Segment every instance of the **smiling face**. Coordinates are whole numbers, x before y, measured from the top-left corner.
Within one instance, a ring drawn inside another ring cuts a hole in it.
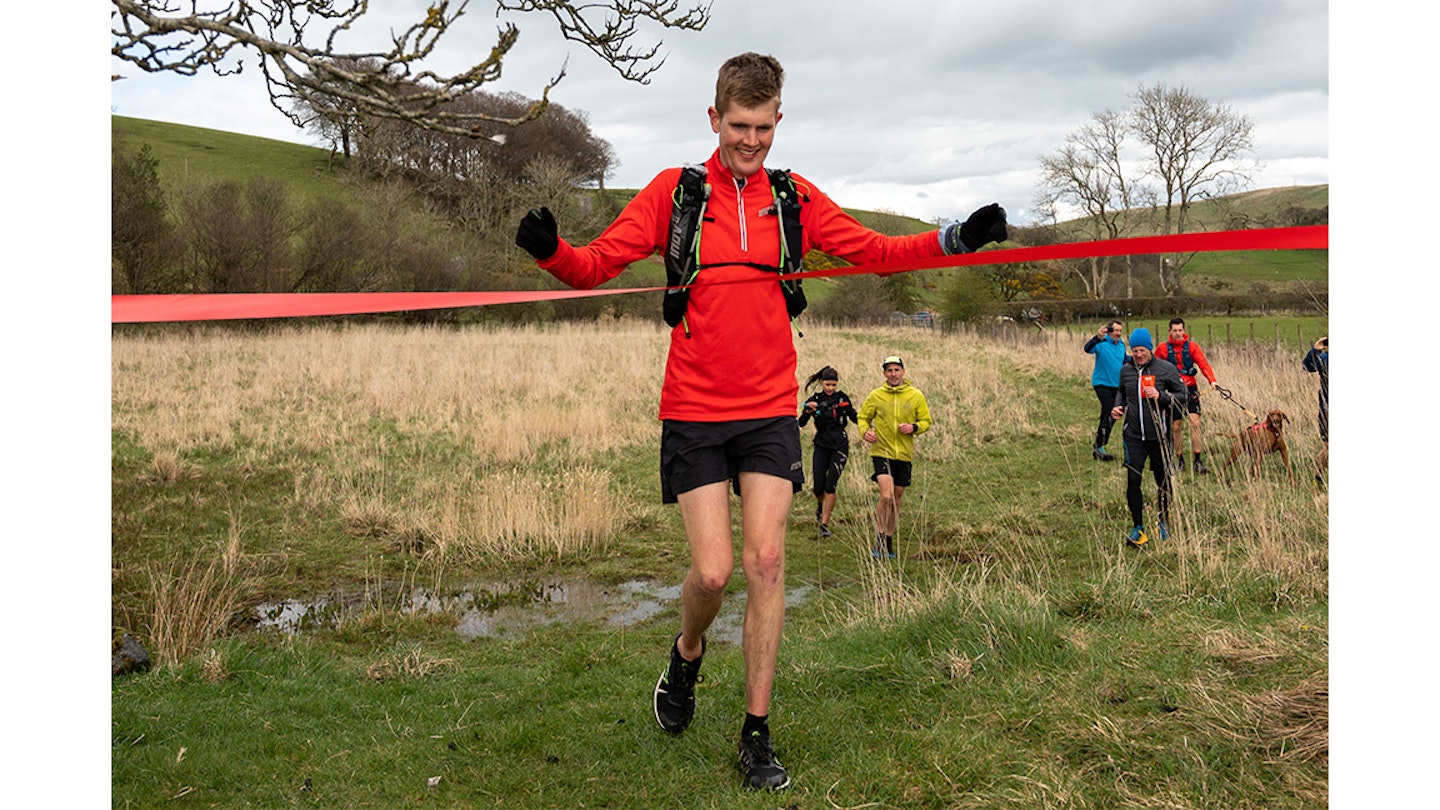
[[[773,143],[776,126],[783,116],[779,111],[780,101],[776,99],[755,107],[748,107],[732,102],[723,114],[714,107],[707,109],[713,131],[719,135],[719,159],[736,177],[747,178],[760,171]]]
[[[838,388],[838,381],[834,380],[823,380],[821,383],[822,390],[827,395],[833,395]]]
[[[893,387],[898,386],[903,382],[905,371],[903,366],[894,363],[883,366],[883,373],[887,384]]]

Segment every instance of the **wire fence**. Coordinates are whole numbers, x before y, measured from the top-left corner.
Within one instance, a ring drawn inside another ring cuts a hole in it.
[[[1228,321],[1222,324],[1206,323],[1189,330],[1190,337],[1205,347],[1216,345],[1234,345],[1297,346],[1307,348],[1326,333],[1324,326],[1313,323],[1284,323],[1277,321]],[[963,334],[1021,344],[1034,345],[1083,343],[1096,333],[1092,327],[1071,324],[1055,326],[1039,321],[1005,320],[988,323],[965,322],[945,324],[943,328]],[[1125,321],[1127,333],[1140,325],[1146,327],[1157,344],[1165,339],[1169,329],[1168,320],[1154,323]],[[914,323],[917,328],[936,328],[938,322]]]

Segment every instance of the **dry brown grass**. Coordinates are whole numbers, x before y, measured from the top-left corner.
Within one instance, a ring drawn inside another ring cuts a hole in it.
[[[417,645],[402,652],[392,653],[368,665],[366,669],[366,677],[377,682],[395,680],[410,680],[421,679],[453,670],[458,664],[457,660],[452,658],[436,658],[427,656]]]
[[[232,570],[227,571],[225,562],[201,550],[187,563],[169,567],[153,566],[148,570],[148,602],[151,608],[146,634],[158,665],[175,665],[209,646],[230,629],[244,601],[243,577]]]
[[[388,421],[412,431],[455,434],[484,458],[499,464],[533,462],[544,445],[563,443],[578,454],[607,450],[644,438],[654,430],[657,370],[663,366],[665,335],[657,324],[635,322],[603,329],[562,324],[544,328],[450,330],[376,326],[282,329],[257,335],[217,329],[136,337],[117,337],[112,343],[113,428],[133,432],[153,452],[183,453],[204,446],[232,447],[237,437],[307,451],[333,451],[364,435],[372,421]]]
[[[1238,701],[1229,691],[1217,696],[1202,684],[1193,684],[1190,690],[1199,700],[1214,727],[1210,730],[1244,743],[1272,763],[1293,760],[1326,762],[1328,758],[1329,725],[1328,676],[1310,678],[1286,688],[1244,695]]]
[[[151,455],[150,480],[159,485],[193,475],[187,455],[206,448],[235,451],[242,466],[289,465],[295,507],[335,515],[353,537],[381,539],[391,548],[436,561],[567,557],[602,547],[654,494],[619,491],[610,471],[595,459],[612,450],[659,443],[655,412],[669,333],[655,321],[499,329],[362,326],[286,328],[256,334],[217,329],[115,337],[112,341],[114,428],[132,434]],[[1061,446],[1084,445],[1093,429],[1089,420],[1053,419],[1054,403],[1037,377],[1047,374],[1086,396],[1092,359],[1080,349],[1087,335],[1060,331],[1022,333],[1019,339],[898,327],[812,330],[796,341],[799,381],[827,363],[840,371],[842,387],[858,401],[881,382],[879,359],[896,351],[907,358],[909,378],[927,395],[938,424],[916,444],[923,463],[960,463],[960,481],[927,476],[906,495],[903,518],[910,536],[941,539],[935,547],[901,544],[905,556],[963,555],[1023,594],[1042,594],[1053,562],[985,539],[1043,532],[1032,505],[1012,505],[983,473],[986,445],[1018,439],[1040,439]],[[1179,487],[1171,521],[1172,539],[1160,553],[1174,555],[1177,582],[1186,590],[1227,587],[1239,576],[1262,575],[1275,581],[1275,602],[1323,598],[1327,590],[1326,503],[1308,490],[1300,494],[1275,470],[1257,480],[1237,479],[1229,486]],[[1301,482],[1319,446],[1314,424],[1314,380],[1300,371],[1298,355],[1269,347],[1214,346],[1206,349],[1238,405],[1207,393],[1204,429],[1213,437],[1250,424],[1241,404],[1257,413],[1277,406],[1291,414],[1290,442]],[[881,618],[979,587],[984,582],[892,582],[874,570],[868,614]],[[1135,588],[1130,562],[1108,537],[1116,529],[1097,518],[1092,525],[1108,598],[1124,605]],[[862,449],[844,473],[847,507],[873,514],[875,495]],[[873,530],[863,519],[835,530],[862,555]],[[979,508],[953,505],[957,487]],[[456,448],[473,455],[473,463],[454,459]],[[228,543],[239,543],[233,517]]]
[[[214,684],[229,680],[231,674],[228,662],[224,654],[217,649],[212,647],[207,650],[200,664],[201,677],[208,683]]]
[[[667,335],[656,323],[639,322],[601,328],[567,325],[539,328],[458,330],[384,327],[301,328],[254,334],[219,329],[119,337],[112,342],[113,428],[133,434],[152,455],[150,480],[169,484],[192,473],[185,454],[205,449],[245,454],[241,462],[261,469],[300,457],[314,460],[294,467],[296,505],[335,511],[355,536],[388,538],[409,548],[468,558],[486,555],[564,554],[606,537],[622,520],[623,506],[612,494],[608,473],[583,464],[584,458],[655,438],[659,380]],[[458,446],[476,456],[471,467],[428,456]]]

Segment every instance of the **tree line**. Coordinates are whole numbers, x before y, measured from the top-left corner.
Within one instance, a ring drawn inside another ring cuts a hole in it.
[[[1223,198],[1249,186],[1255,165],[1251,157],[1253,121],[1226,104],[1214,102],[1185,88],[1158,84],[1138,86],[1127,109],[1099,111],[1066,138],[1064,145],[1041,158],[1041,183],[1034,202],[1046,223],[1031,234],[1036,244],[1125,238],[1145,234],[1173,235],[1197,229],[1194,216],[1197,203]],[[1169,297],[1183,292],[1182,273],[1194,254],[1171,254],[1148,257],[1101,257],[1057,263],[1056,274],[1079,285],[1088,298],[1122,297],[1130,299],[1154,289]],[[1205,223],[1209,228],[1233,229],[1328,224],[1328,211],[1290,206],[1259,219],[1236,211],[1221,212],[1220,221]]]
[[[503,144],[431,131],[393,120],[356,117],[349,142],[350,155],[334,170],[348,189],[344,200],[298,200],[283,181],[256,175],[244,181],[203,181],[180,188],[166,187],[159,162],[147,143],[131,149],[116,141],[112,153],[112,291],[118,294],[175,293],[438,291],[534,288],[541,279],[510,244],[515,219],[532,205],[546,204],[575,226],[578,237],[587,240],[612,220],[617,208],[603,189],[603,179],[614,167],[613,148],[591,132],[585,115],[552,104],[544,116],[511,129]],[[492,96],[477,92],[472,101],[499,111],[527,106],[529,100],[510,94]]]
[[[538,288],[553,285],[510,245],[515,220],[529,207],[548,204],[584,242],[604,228],[618,211],[620,199],[605,193],[604,182],[615,166],[614,149],[590,130],[587,115],[551,103],[543,114],[482,138],[443,132],[341,105],[302,103],[294,112],[328,146],[349,193],[345,202],[294,200],[285,183],[262,177],[165,189],[157,161],[146,145],[132,151],[116,143],[112,161],[112,290],[117,293],[446,291]],[[1088,239],[1114,239],[1146,233],[1181,233],[1194,226],[1194,206],[1244,185],[1250,121],[1187,91],[1156,86],[1139,90],[1132,110],[1098,112],[1054,153],[1041,157],[1042,185],[1036,200],[1048,218],[1036,227],[1012,227],[1011,242],[1031,246]],[[985,266],[935,274],[840,278],[827,296],[818,296],[811,314],[837,321],[884,322],[894,311],[913,312],[931,302],[950,320],[980,317],[1017,302],[1082,298],[1111,300],[1183,295],[1179,274],[1189,256],[1124,257]],[[520,307],[513,317],[571,315],[578,317],[645,309],[644,296],[621,297]],[[1221,211],[1223,228],[1323,224],[1329,210],[1291,207],[1262,216]],[[476,90],[456,100],[479,116],[523,116],[536,102],[514,93],[492,94]],[[885,234],[913,233],[918,223],[891,211],[869,214],[866,224]],[[840,261],[814,251],[804,260],[807,270],[835,266]],[[1137,157],[1131,143],[1149,145],[1152,158]],[[1061,221],[1061,209],[1079,210],[1083,216]],[[1164,152],[1162,146],[1182,143],[1189,149]],[[1123,262],[1123,287],[1113,269]]]

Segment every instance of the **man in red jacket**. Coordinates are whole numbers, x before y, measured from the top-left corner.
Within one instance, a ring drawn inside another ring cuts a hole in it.
[[[746,669],[746,712],[739,748],[740,767],[750,788],[784,789],[791,780],[773,753],[768,717],[785,605],[784,572],[785,527],[793,497],[803,483],[802,453],[795,411],[798,389],[791,319],[777,271],[781,267],[783,218],[764,166],[779,124],[783,70],[775,58],[748,52],[725,61],[718,73],[714,105],[706,112],[719,146],[704,165],[707,191],[697,248],[699,274],[690,285],[683,320],[673,327],[660,399],[662,503],[679,503],[692,561],[681,589],[681,625],[654,691],[654,713],[662,729],[678,735],[694,715],[694,689],[705,648],[705,632],[717,615],[734,566],[729,489],[733,485],[741,500],[742,562],[748,588],[741,645]],[[549,209],[531,210],[520,223],[515,240],[546,270],[570,287],[590,289],[614,277],[634,262],[666,250],[682,169],[673,167],[658,174],[596,239],[582,247],[561,240]],[[792,174],[801,204],[802,254],[814,248],[859,264],[968,252],[1006,237],[1004,209],[991,203],[961,222],[918,235],[887,237],[865,228],[799,174]]]
[[[1193,456],[1193,471],[1197,474],[1205,474],[1209,472],[1202,461],[1201,408],[1197,374],[1203,374],[1213,389],[1217,385],[1215,375],[1200,346],[1192,340],[1187,333],[1183,318],[1175,317],[1169,322],[1168,340],[1154,351],[1155,356],[1173,363],[1178,369],[1188,392],[1188,400],[1183,411],[1175,410],[1172,431],[1177,469],[1184,472],[1186,465],[1183,446],[1182,428],[1187,412],[1190,425],[1190,437]]]

